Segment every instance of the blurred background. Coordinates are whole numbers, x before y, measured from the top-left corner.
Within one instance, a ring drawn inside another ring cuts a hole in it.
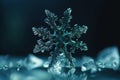
[[[120,8],[119,2],[116,1],[118,0],[0,0],[0,55],[4,55],[21,56],[25,56],[32,52],[38,38],[36,38],[38,37],[33,35],[32,28],[34,26],[42,26],[46,25],[44,22],[44,18],[46,17],[44,11],[46,9],[48,9],[56,14],[60,17],[62,16],[64,10],[65,11],[68,7],[72,8],[72,14],[73,18],[71,22],[71,26],[73,26],[75,24],[83,25],[83,24],[88,26],[88,32],[84,35],[82,36],[81,40],[82,40],[87,43],[88,47],[89,48],[87,52],[80,53],[79,55],[87,55],[95,57],[100,50],[106,47],[111,46],[120,46],[120,38],[119,33],[120,35],[120,28],[119,30],[120,24],[120,12],[119,14],[120,9],[119,6]],[[50,54],[39,54],[42,56],[47,56]],[[77,51],[76,54],[77,55],[78,55]]]

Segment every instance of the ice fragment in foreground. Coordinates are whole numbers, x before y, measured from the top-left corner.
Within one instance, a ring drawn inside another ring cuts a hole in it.
[[[34,69],[42,66],[43,64],[43,60],[31,54],[24,60],[24,65],[27,69],[31,70],[29,69]]]
[[[97,57],[97,62],[96,63],[98,67],[103,68],[109,68],[115,70],[117,70],[119,67],[119,52],[117,47],[109,47],[105,49],[100,52],[98,58]]]
[[[93,73],[97,71],[97,68],[95,64],[94,59],[93,59],[90,57],[84,56],[81,61],[81,65],[80,63],[81,67],[81,71],[85,72],[86,71],[90,70],[91,73]]]

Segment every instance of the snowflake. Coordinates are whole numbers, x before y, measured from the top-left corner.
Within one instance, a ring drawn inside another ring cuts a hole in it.
[[[68,8],[68,9],[64,11],[63,17],[58,20],[58,19],[57,15],[56,15],[48,10],[45,10],[45,15],[46,13],[47,18],[45,18],[45,23],[46,23],[50,26],[49,28],[43,27],[38,27],[40,28],[33,27],[32,29],[34,33],[34,35],[36,35],[41,39],[37,40],[37,45],[36,43],[34,50],[33,48],[33,53],[37,53],[40,52],[44,53],[44,51],[50,51],[50,52],[51,56],[49,66],[50,67],[54,66],[54,65],[59,59],[56,58],[61,58],[61,61],[65,60],[64,59],[62,60],[63,56],[65,58],[68,63],[70,63],[70,67],[74,67],[73,59],[72,54],[73,52],[74,54],[76,49],[81,49],[79,50],[84,51],[88,50],[86,43],[85,43],[82,41],[78,39],[80,38],[82,34],[85,34],[88,28],[86,25],[78,26],[80,25],[76,24],[72,27],[69,25],[71,24],[69,24],[72,18],[71,13],[72,12],[71,8]],[[59,26],[56,22],[58,21],[60,24]],[[53,50],[51,51],[49,50]]]

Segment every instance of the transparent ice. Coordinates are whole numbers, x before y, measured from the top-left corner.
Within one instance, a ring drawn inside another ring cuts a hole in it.
[[[115,70],[117,70],[119,68],[120,64],[120,59],[118,47],[114,46],[112,47],[110,47],[106,48],[100,52],[98,58],[97,56],[97,60],[96,63],[99,68],[109,68]]]
[[[30,70],[43,66],[43,60],[41,58],[34,56],[36,55],[30,54],[26,57],[24,58],[18,58],[20,57],[16,58],[12,58],[11,56],[0,56],[0,62],[1,60],[0,66],[0,70],[9,70],[11,68],[16,68],[17,71],[21,71],[19,70],[23,67],[29,70]]]
[[[96,67],[94,59],[90,57],[84,56],[83,57],[81,61],[80,60],[81,71],[84,72],[90,70],[91,73],[95,73],[97,71],[97,67]]]
[[[100,52],[98,58],[97,56],[97,60],[93,58],[88,56],[84,56],[80,59],[77,59],[76,57],[77,64],[79,61],[79,64],[78,69],[73,68],[70,70],[66,71],[66,68],[63,67],[62,61],[57,61],[55,65],[48,70],[52,70],[48,73],[47,71],[44,71],[41,69],[38,68],[48,68],[49,62],[39,57],[37,57],[33,54],[30,54],[26,57],[22,58],[18,57],[4,56],[0,56],[1,64],[0,62],[1,67],[0,72],[0,80],[92,80],[94,79],[89,79],[88,75],[96,75],[97,72],[97,75],[99,71],[101,68],[101,72],[105,70],[107,70],[107,68],[114,70],[119,70],[119,66],[120,66],[118,58],[119,58],[119,56],[118,47],[113,46],[111,47],[106,48]],[[114,66],[112,65],[114,61],[118,62],[119,63]],[[99,64],[99,60],[102,63],[104,63],[104,67],[100,65]],[[59,60],[59,57],[64,56],[62,53],[58,56],[58,58]],[[77,74],[75,73],[77,70],[81,72]],[[111,79],[111,78],[108,80],[120,80],[118,79]],[[90,71],[90,74],[87,74],[88,71]],[[28,59],[28,62],[26,62],[26,59]],[[99,80],[101,79],[96,79]],[[109,74],[108,72],[107,74]],[[106,80],[105,78],[104,80]],[[45,66],[46,65],[48,66]],[[68,67],[69,69],[69,66]]]
[[[24,66],[28,69],[30,70],[33,69],[43,66],[43,60],[37,57],[32,54],[29,54],[28,57],[25,58],[23,62]]]

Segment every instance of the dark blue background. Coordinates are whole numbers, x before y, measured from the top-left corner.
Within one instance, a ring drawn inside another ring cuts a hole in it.
[[[72,12],[73,19],[72,20],[71,25],[77,24],[82,25],[84,24],[88,26],[89,29],[88,30],[87,34],[83,35],[81,39],[82,40],[88,44],[89,51],[81,53],[79,55],[85,55],[96,56],[98,52],[102,49],[106,47],[115,45],[119,46],[120,44],[120,38],[119,33],[120,35],[120,28],[119,30],[120,24],[120,17],[119,19],[120,12],[119,14],[120,9],[119,6],[120,8],[119,2],[115,2],[118,0],[0,0],[0,55],[2,54],[6,55],[7,54],[15,56],[25,56],[32,52],[33,49],[35,44],[36,44],[37,37],[33,35],[32,29],[30,29],[34,26],[39,26],[46,25],[44,22],[45,15],[44,12],[45,9],[48,9],[56,14],[60,17],[62,16],[63,11],[70,7],[73,11]],[[45,54],[40,54],[43,55],[48,55],[47,53]],[[79,54],[77,52],[76,55],[78,55]]]

